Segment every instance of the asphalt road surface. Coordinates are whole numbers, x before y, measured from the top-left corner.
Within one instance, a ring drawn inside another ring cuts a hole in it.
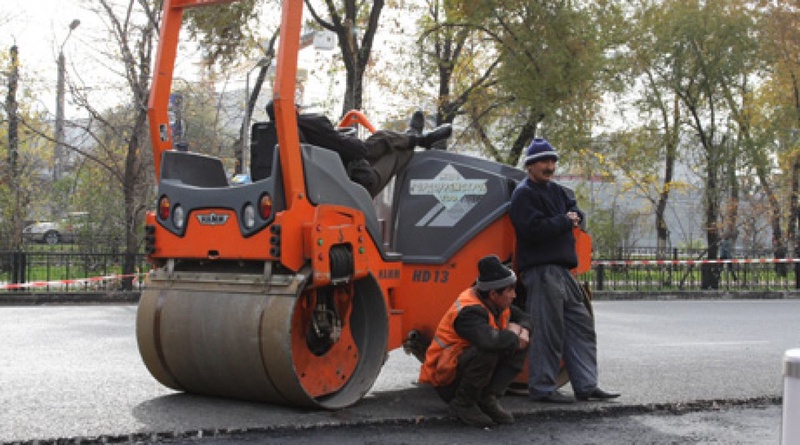
[[[147,372],[138,355],[134,332],[135,306],[0,306],[0,443],[39,440],[238,443],[477,443],[552,443],[777,443],[780,429],[783,354],[786,350],[800,347],[800,300],[762,300],[758,301],[623,301],[596,302],[601,386],[624,393],[618,401],[577,403],[566,407],[532,403],[521,397],[505,397],[502,403],[519,417],[518,424],[484,431],[465,428],[448,417],[446,408],[430,388],[415,386],[419,362],[399,351],[393,351],[371,393],[355,406],[337,411],[310,411],[177,393],[158,384]]]
[[[443,444],[466,445],[507,444],[697,444],[779,444],[780,406],[770,405],[756,408],[739,406],[679,414],[661,413],[592,416],[591,414],[566,416],[553,413],[546,415],[518,415],[516,424],[480,430],[461,426],[454,421],[438,421],[419,423],[410,422],[386,424],[315,428],[311,430],[281,430],[262,432],[235,433],[203,439],[191,438],[162,440],[163,443],[215,445],[248,444],[279,445],[396,444]]]

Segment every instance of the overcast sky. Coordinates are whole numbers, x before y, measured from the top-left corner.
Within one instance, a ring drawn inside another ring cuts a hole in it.
[[[119,76],[111,74],[104,62],[98,62],[98,52],[104,45],[103,36],[107,34],[106,27],[96,13],[86,10],[86,5],[91,5],[94,0],[0,0],[0,51],[6,53],[13,44],[17,44],[22,72],[21,87],[33,91],[39,105],[37,108],[54,115],[57,77],[57,56],[62,43],[66,42],[63,48],[66,61],[68,77],[73,80],[79,75],[84,84],[98,90],[107,89],[104,99],[112,99],[119,90],[111,84],[122,80]],[[246,69],[234,67],[225,89],[244,89]],[[183,70],[176,71],[176,78],[191,78],[200,72],[194,65],[183,63]],[[80,24],[70,35],[68,26],[76,19],[80,19]],[[80,111],[70,107],[68,95],[66,111],[67,117]],[[181,55],[185,57],[189,54],[184,46]]]
[[[59,47],[68,35],[70,22],[78,18],[82,23],[67,40],[64,50],[68,65],[82,61],[80,48],[86,45],[92,35],[96,35],[92,28],[98,29],[97,17],[83,9],[81,0],[1,0],[0,5],[0,24],[2,28],[0,35],[0,50],[6,53],[12,45],[17,44],[24,77],[27,83],[23,86],[35,90],[43,106],[52,112],[54,105],[54,94],[57,75],[57,66],[56,61]]]
[[[48,64],[52,64],[54,73],[57,48],[68,34],[70,23],[75,19],[80,19],[85,27],[91,25],[91,17],[87,18],[89,14],[80,8],[78,0],[3,0],[0,9],[0,19],[3,23],[2,27],[3,31],[0,35],[0,43],[4,51],[14,43],[18,46],[25,65],[37,66],[39,70]],[[79,27],[68,41],[65,47],[65,53],[80,39]]]
[[[52,116],[55,110],[55,96],[57,73],[56,61],[59,48],[69,32],[69,24],[76,18],[82,23],[69,37],[64,47],[69,79],[74,80],[79,75],[83,83],[99,93],[99,100],[113,100],[124,87],[119,85],[121,78],[110,73],[99,52],[105,43],[106,27],[95,13],[86,10],[86,5],[97,4],[96,0],[0,0],[0,51],[7,53],[12,44],[18,45],[23,79],[21,87],[33,91],[38,104],[36,108]],[[315,69],[322,78],[308,82],[305,100],[308,104],[316,104],[330,96],[336,97],[343,84],[333,85],[327,67],[335,51],[316,51],[309,49],[301,53],[301,68],[311,70]],[[398,113],[398,97],[389,97],[386,90],[372,91],[379,84],[371,85],[366,83],[365,105],[369,108],[371,118],[378,124],[385,118]],[[241,66],[231,68],[225,90],[243,89],[248,66],[253,65],[243,61]],[[390,26],[385,32],[380,33],[375,48],[390,49],[381,39],[394,39],[395,29]],[[70,98],[67,94],[66,118],[74,118],[81,115],[80,111],[70,104]],[[178,77],[189,78],[194,67],[184,65],[184,71],[175,73]],[[393,61],[395,57],[379,57],[376,51],[374,60]],[[405,120],[405,111],[412,105],[402,105],[399,112]],[[390,24],[390,10],[386,10],[383,18]],[[330,112],[336,114],[341,110],[336,106]],[[271,29],[264,29],[266,34],[271,33]],[[427,107],[429,112],[433,110],[433,105]],[[314,87],[321,91],[315,94]],[[182,55],[187,55],[184,47]],[[332,95],[328,90],[336,90]],[[338,76],[343,77],[343,71]]]

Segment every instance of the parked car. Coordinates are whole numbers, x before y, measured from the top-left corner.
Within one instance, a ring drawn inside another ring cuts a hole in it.
[[[51,222],[38,222],[28,226],[23,229],[23,237],[25,241],[31,242],[44,243],[52,245],[64,243],[74,242],[75,236],[74,232],[67,226],[59,223]]]
[[[74,243],[76,240],[81,229],[86,224],[87,212],[73,212],[63,219],[57,222],[51,222],[47,221],[34,223],[28,226],[23,229],[23,239],[28,242],[45,243],[51,245],[62,243]]]

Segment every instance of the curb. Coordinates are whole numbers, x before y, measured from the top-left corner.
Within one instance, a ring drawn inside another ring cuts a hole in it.
[[[772,291],[737,291],[716,290],[712,291],[683,291],[655,292],[620,291],[592,291],[592,301],[634,301],[638,300],[651,301],[692,300],[781,300],[800,299],[800,291],[794,290]]]
[[[789,300],[800,299],[800,291],[694,291],[674,292],[600,291],[592,291],[592,301],[627,301],[720,300]],[[124,291],[102,292],[18,292],[0,293],[0,305],[47,305],[70,304],[135,304],[139,302],[141,291]]]
[[[134,304],[138,303],[140,296],[140,291],[117,291],[113,292],[19,292],[0,294],[0,305],[48,305],[71,304]]]
[[[122,443],[166,443],[178,441],[200,441],[204,439],[216,439],[220,442],[234,439],[238,442],[249,442],[248,437],[253,438],[260,434],[290,434],[300,431],[318,431],[322,434],[327,431],[343,428],[354,428],[392,426],[414,426],[422,423],[431,424],[460,424],[448,414],[439,416],[397,416],[388,418],[355,420],[343,420],[337,423],[280,425],[243,428],[217,428],[168,431],[139,432],[127,434],[36,439],[12,442],[0,442],[4,445],[56,445],[66,443],[97,444]],[[600,417],[612,418],[633,415],[665,413],[676,415],[706,411],[713,412],[737,407],[754,408],[781,404],[781,398],[765,396],[756,398],[727,400],[701,400],[686,402],[672,402],[648,404],[614,405],[597,406],[594,402],[581,408],[567,409],[556,407],[522,410],[511,410],[516,417],[545,421],[554,418],[577,420]]]

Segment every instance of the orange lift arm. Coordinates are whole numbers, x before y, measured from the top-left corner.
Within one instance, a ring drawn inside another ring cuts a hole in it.
[[[172,149],[172,136],[170,132],[168,110],[178,43],[184,8],[217,4],[232,3],[239,0],[164,0],[160,37],[161,43],[158,48],[154,70],[154,78],[148,101],[148,115],[154,160],[156,180],[160,177],[160,164],[163,151]]]
[[[305,182],[300,147],[295,100],[298,58],[302,20],[303,0],[284,0],[280,34],[280,45],[278,49],[275,83],[273,97],[281,165],[286,193],[287,207],[291,209],[297,204],[303,203],[309,204],[305,197]]]
[[[287,194],[287,204],[289,208],[306,198],[294,100],[303,5],[303,0],[284,0],[283,5],[283,13],[275,84],[274,99],[282,168]],[[160,37],[161,41],[156,58],[154,78],[148,103],[148,114],[154,161],[156,180],[160,177],[160,168],[162,152],[172,149],[172,136],[170,131],[168,111],[179,37],[184,8],[233,3],[239,0],[164,0]]]

